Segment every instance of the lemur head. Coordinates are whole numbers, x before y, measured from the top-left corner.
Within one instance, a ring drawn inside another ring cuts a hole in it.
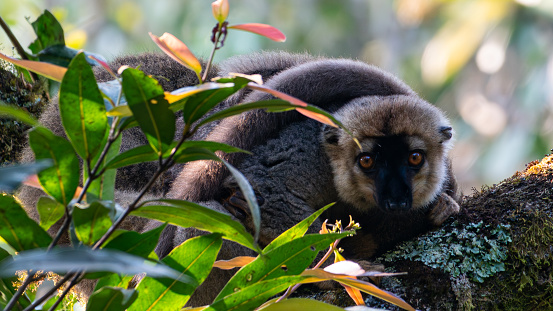
[[[334,173],[334,183],[341,199],[361,210],[365,210],[377,207],[386,212],[396,213],[425,207],[437,197],[447,179],[448,152],[452,144],[452,129],[448,120],[438,108],[415,96],[398,95],[385,97],[371,96],[357,98],[340,110],[335,115],[360,143],[362,151],[347,133],[337,128],[327,127],[323,130],[322,139]]]

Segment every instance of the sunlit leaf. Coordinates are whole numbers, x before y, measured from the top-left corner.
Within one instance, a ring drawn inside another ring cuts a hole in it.
[[[413,308],[403,300],[393,294],[383,290],[370,283],[351,278],[351,276],[337,274],[333,274],[325,271],[321,269],[310,269],[305,271],[300,275],[306,276],[310,276],[314,279],[309,279],[309,281],[318,281],[333,280],[353,288],[358,289],[373,296],[389,302],[406,310],[410,310],[414,311],[416,309]]]
[[[225,88],[234,88],[234,84],[230,83],[221,83],[209,82],[200,85],[194,86],[190,86],[175,90],[171,92],[165,92],[165,97],[167,101],[171,104],[179,101],[183,99],[204,91]],[[174,110],[176,108],[171,108]]]
[[[73,60],[69,66],[68,70],[62,81],[60,88],[59,103],[60,113],[65,132],[79,155],[85,160],[90,161],[106,142],[109,129],[105,106],[102,95],[99,90],[92,70],[90,66],[87,62],[84,54],[80,53]]]
[[[299,274],[307,268],[312,262],[319,251],[327,248],[330,243],[351,233],[346,232],[344,233],[338,233],[321,235],[317,234],[307,235],[293,240],[257,257],[256,260],[239,270],[225,286],[216,299],[220,299],[230,294],[238,289],[241,290],[257,282],[287,275],[295,275]]]
[[[130,68],[126,68],[122,73],[123,80],[122,85],[129,107],[133,113],[134,117],[145,134],[151,146],[160,157],[172,142],[175,131],[175,115],[169,108],[169,104],[164,97],[164,91],[156,80],[147,76],[142,72],[136,69]]]
[[[215,260],[222,243],[221,234],[210,234],[189,239],[171,251],[172,252],[161,261],[175,270],[180,272],[183,276],[187,276],[196,280],[198,285],[202,283],[209,274],[211,270],[210,268]],[[162,310],[175,309],[183,306],[197,287],[184,283],[180,283],[175,280],[160,279],[158,280],[146,277],[137,285],[137,290],[140,291],[140,296],[136,303],[128,310]]]
[[[37,203],[36,207],[39,214],[40,220],[40,226],[45,230],[47,230],[62,217],[65,213],[65,206],[49,197],[40,197]]]
[[[44,159],[33,163],[12,165],[8,166],[0,167],[0,191],[10,192],[16,189],[26,180],[31,176],[36,174],[41,171],[47,168],[52,166],[52,161],[48,159]]]
[[[263,249],[263,253],[266,253],[288,242],[300,237],[304,236],[308,229],[311,224],[325,211],[329,208],[335,204],[331,203],[318,210],[311,215],[294,226],[281,234],[276,238],[268,245]]]
[[[29,142],[37,160],[44,159],[52,159],[54,165],[51,167],[42,171],[38,175],[39,180],[45,191],[63,205],[67,205],[74,195],[79,184],[79,169],[80,171],[79,161],[73,150],[72,146],[65,138],[54,135],[48,130],[44,128],[35,128],[29,132]]]
[[[117,116],[122,117],[128,117],[132,116],[132,112],[128,105],[122,105],[115,107],[108,111],[106,115],[115,117]]]
[[[52,239],[35,221],[30,218],[13,196],[6,194],[0,194],[0,236],[12,247],[19,252],[30,249],[48,246]],[[10,276],[9,274],[4,276]]]
[[[213,267],[214,267],[225,270],[229,270],[238,267],[242,267],[250,263],[254,260],[256,259],[256,257],[246,256],[240,256],[227,260],[219,260],[214,263]]]
[[[132,279],[135,276],[131,275],[126,275],[122,277],[122,276],[116,273],[109,273],[108,275],[100,278],[97,283],[94,289],[95,292],[103,287],[116,287],[127,288],[129,283]]]
[[[194,71],[198,76],[200,82],[201,80],[199,76],[202,69],[200,63],[197,59],[184,43],[170,33],[165,33],[160,37],[155,36],[151,33],[149,33],[150,36],[155,43],[170,57],[184,66]]]
[[[0,263],[0,277],[9,276],[19,270],[39,270],[52,271],[59,274],[68,273],[66,272],[84,270],[88,272],[111,272],[123,274],[136,274],[145,273],[151,277],[166,277],[174,279],[194,285],[196,282],[189,278],[185,278],[176,271],[162,264],[154,264],[142,258],[119,251],[105,249],[93,250],[89,248],[81,247],[79,248],[64,248],[54,249],[48,252],[45,250],[33,250],[22,252],[11,260],[6,260]]]
[[[103,287],[91,295],[88,301],[86,310],[90,310],[94,311],[101,310],[106,310],[115,311],[119,310],[123,311],[131,306],[138,296],[138,291],[131,289],[126,289],[114,287]]]
[[[257,34],[261,35],[275,41],[280,42],[284,42],[286,39],[286,37],[281,31],[274,27],[269,25],[257,23],[250,23],[246,24],[233,25],[228,27],[230,29],[234,29],[251,32]]]
[[[258,309],[265,311],[305,311],[309,310],[326,311],[341,311],[345,310],[336,306],[319,301],[313,299],[301,298],[289,298],[291,299],[286,299],[279,302],[270,304],[265,307]]]
[[[225,239],[232,240],[253,250],[260,251],[258,246],[254,244],[253,238],[240,223],[232,220],[230,216],[221,213],[195,203],[186,201],[165,199],[156,201],[166,205],[149,205],[141,207],[131,213],[133,215],[170,223],[182,227],[194,227],[200,230],[221,233]]]
[[[112,225],[112,221],[109,215],[111,210],[99,201],[95,201],[85,208],[80,208],[79,206],[75,206],[72,214],[76,232],[78,239],[86,245],[91,245],[103,236]]]
[[[45,10],[35,21],[31,23],[37,38],[29,47],[31,51],[35,54],[44,49],[50,46],[56,45],[60,45],[64,46],[65,42],[63,29],[61,25],[54,16],[54,15],[47,10]]]
[[[290,286],[299,283],[308,278],[303,276],[293,275],[289,276],[284,276],[268,280],[256,282],[252,282],[252,285],[236,291],[231,291],[225,296],[220,298],[216,298],[215,302],[203,310],[253,310],[271,297],[283,291]]]
[[[67,70],[65,67],[58,66],[50,63],[27,60],[23,60],[12,58],[0,53],[0,58],[6,61],[23,68],[41,75],[52,80],[60,82],[62,81],[63,77]]]

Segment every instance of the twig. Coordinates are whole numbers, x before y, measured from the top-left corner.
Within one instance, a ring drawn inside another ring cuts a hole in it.
[[[7,24],[0,16],[0,25],[10,40],[19,55],[20,55],[21,59],[29,60],[27,59],[29,59],[26,52],[25,51]],[[33,80],[37,81],[38,80],[38,76],[33,72],[29,71],[30,74],[33,79]]]

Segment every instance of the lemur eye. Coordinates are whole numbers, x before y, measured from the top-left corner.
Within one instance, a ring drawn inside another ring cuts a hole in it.
[[[373,168],[375,164],[375,160],[374,157],[368,154],[361,154],[358,159],[358,163],[361,168],[366,170],[371,169]]]
[[[417,167],[422,165],[424,161],[424,157],[423,153],[418,151],[415,151],[410,153],[408,160],[409,165],[413,167]]]

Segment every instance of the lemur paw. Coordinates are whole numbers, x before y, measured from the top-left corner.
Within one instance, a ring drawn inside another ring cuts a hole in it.
[[[459,213],[460,208],[457,202],[452,198],[448,194],[442,193],[438,198],[437,202],[432,209],[429,214],[429,219],[432,224],[436,226],[440,226],[451,216]]]
[[[245,197],[239,188],[233,189],[233,191],[230,196],[224,199],[222,203],[225,208],[226,209],[239,220],[244,220],[251,215],[249,207]],[[256,198],[259,205],[263,205],[264,201],[266,200],[257,193],[256,194]]]

